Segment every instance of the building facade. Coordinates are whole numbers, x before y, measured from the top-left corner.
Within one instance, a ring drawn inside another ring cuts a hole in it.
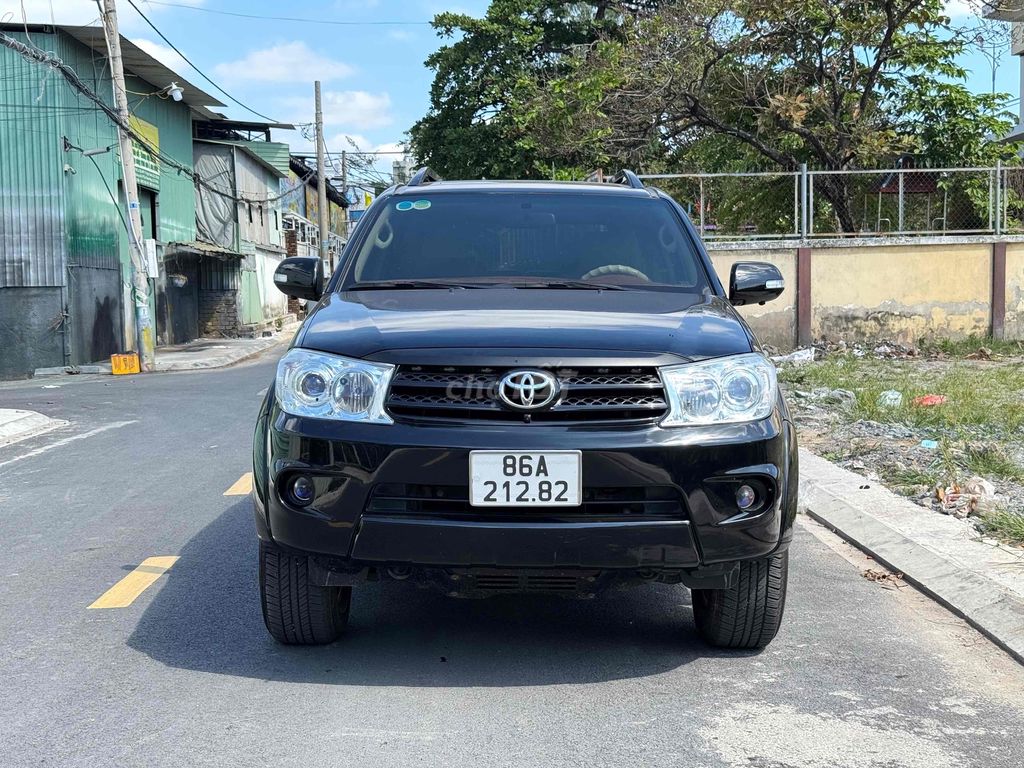
[[[24,378],[40,367],[81,365],[107,359],[110,354],[134,348],[135,323],[124,192],[115,128],[108,116],[57,72],[6,47],[0,47],[0,93],[4,118],[0,126],[0,378]],[[219,105],[217,100],[193,86],[126,40],[121,40],[133,127],[149,146],[135,145],[142,223],[149,250],[158,261],[170,243],[195,241],[195,192],[192,180],[192,105]],[[113,94],[102,31],[95,27],[0,25],[0,33],[53,53],[74,70],[90,90],[113,107]],[[151,315],[156,314],[159,277],[153,274],[148,297]],[[166,87],[174,81],[183,88],[182,101],[166,97]]]

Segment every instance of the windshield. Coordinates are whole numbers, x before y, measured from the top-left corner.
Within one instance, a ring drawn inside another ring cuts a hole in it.
[[[552,287],[575,288],[614,286],[634,288],[667,287],[700,291],[707,283],[692,242],[669,205],[662,199],[591,193],[523,192],[482,193],[440,192],[392,197],[372,223],[344,283],[344,290],[384,282],[400,287],[431,287],[423,282],[436,281],[448,287],[460,284],[502,284],[520,287]]]

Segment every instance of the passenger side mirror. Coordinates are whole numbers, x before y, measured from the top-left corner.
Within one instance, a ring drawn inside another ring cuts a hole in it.
[[[785,282],[779,269],[774,264],[758,262],[736,262],[731,269],[729,288],[729,301],[736,306],[755,304],[763,304],[778,297],[784,290]]]
[[[291,257],[283,260],[276,269],[274,275],[274,282],[280,291],[287,295],[295,298],[316,301],[321,297],[323,290],[324,277],[322,261],[317,257]]]

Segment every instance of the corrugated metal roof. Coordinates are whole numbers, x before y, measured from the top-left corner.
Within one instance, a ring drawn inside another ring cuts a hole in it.
[[[180,74],[170,69],[148,54],[122,35],[121,44],[123,63],[125,71],[134,74],[157,88],[163,88],[175,81],[183,90],[183,100],[186,104],[201,106],[226,106],[223,102],[188,81]],[[61,25],[55,27],[65,32],[90,48],[106,57],[107,51],[103,30],[99,27]]]
[[[276,171],[281,178],[287,177],[289,169],[289,145],[279,142],[237,142],[238,146],[243,146],[251,152],[255,154]]]

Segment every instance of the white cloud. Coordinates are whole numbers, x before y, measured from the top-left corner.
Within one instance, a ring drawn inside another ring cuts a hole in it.
[[[962,18],[968,16],[976,15],[976,10],[972,5],[971,0],[947,0],[944,7],[944,13],[951,18]]]
[[[391,99],[387,92],[374,93],[358,90],[326,91],[322,94],[323,119],[325,126],[342,129],[351,136],[351,131],[361,131],[388,126],[394,121],[391,112]],[[291,123],[308,123],[312,121],[315,114],[314,100],[311,93],[309,97],[294,97],[283,100],[285,108],[291,115]]]
[[[301,41],[293,41],[250,52],[241,59],[216,65],[214,71],[217,76],[227,81],[253,81],[279,83],[307,82],[318,79],[325,82],[349,76],[355,71],[347,64],[314,51]]]
[[[131,42],[158,61],[177,73],[184,75],[191,71],[191,68],[179,54],[169,47],[144,38],[132,38]]]

